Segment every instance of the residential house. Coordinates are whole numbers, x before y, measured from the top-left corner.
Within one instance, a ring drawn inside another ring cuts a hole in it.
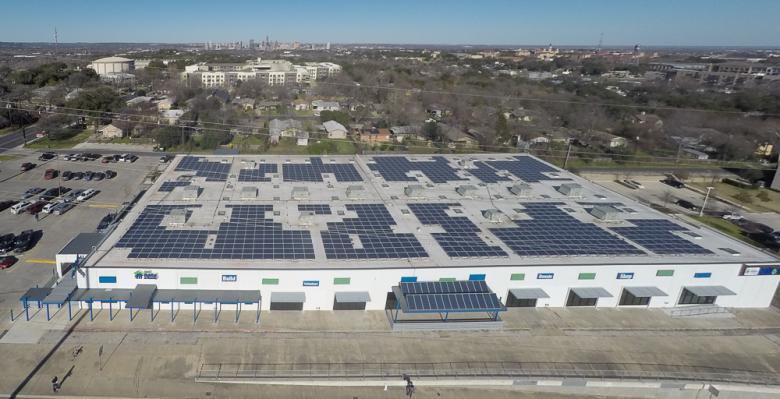
[[[135,107],[150,103],[152,101],[152,97],[146,96],[138,96],[126,101],[126,105],[129,107]]]
[[[269,122],[269,142],[278,144],[280,137],[297,137],[297,133],[303,130],[303,125],[301,121],[290,119],[283,120],[279,119],[274,119]]]
[[[370,143],[384,143],[392,141],[392,135],[389,129],[385,128],[377,128],[373,127],[368,129],[362,129],[359,134],[359,138],[361,142]]]
[[[443,107],[439,105],[435,104],[431,104],[430,106],[426,108],[426,112],[430,118],[438,120],[448,115],[449,111]]]
[[[405,126],[394,126],[389,129],[393,137],[394,141],[401,143],[408,138],[423,139],[420,135],[421,130],[419,126],[407,125]]]
[[[176,100],[177,99],[169,97],[165,97],[156,102],[158,110],[163,111],[172,109],[173,105],[175,104]]]
[[[680,150],[688,157],[694,159],[701,160],[705,160],[709,159],[709,155],[706,153],[693,148],[684,147]]]
[[[122,129],[112,124],[108,124],[100,128],[97,132],[101,134],[102,138],[122,138],[124,134]]]
[[[160,113],[162,121],[166,122],[170,125],[176,124],[184,113],[184,110],[178,109],[171,110],[167,110]]]
[[[255,110],[264,112],[269,113],[273,113],[278,112],[281,108],[281,103],[278,101],[268,100],[264,100],[255,103]]]
[[[335,101],[315,100],[311,102],[311,108],[314,112],[314,115],[319,116],[322,111],[340,111],[340,104]]]
[[[444,136],[449,142],[448,147],[453,148],[457,146],[470,147],[478,145],[478,140],[471,134],[457,127],[440,123],[439,127]]]
[[[296,137],[297,141],[296,144],[299,146],[308,146],[309,134],[307,131],[299,131],[296,133]]]
[[[754,151],[755,155],[762,157],[768,157],[772,155],[774,148],[773,144],[764,142],[764,143],[759,144],[755,152]]]
[[[251,98],[238,98],[234,100],[234,103],[238,105],[243,111],[251,111],[255,109],[255,99]]]
[[[292,102],[292,108],[296,111],[305,111],[309,109],[309,105],[308,101],[301,99],[297,99]]]
[[[593,131],[588,136],[589,142],[601,145],[607,148],[613,149],[620,147],[626,147],[627,141],[625,138],[611,134],[611,133],[599,131]]]
[[[347,135],[347,128],[341,124],[335,121],[331,120],[323,123],[323,127],[327,133],[328,138],[335,139],[345,139]]]

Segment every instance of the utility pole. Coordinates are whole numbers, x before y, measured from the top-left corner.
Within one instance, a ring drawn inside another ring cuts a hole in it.
[[[710,186],[708,188],[707,186],[707,191],[705,196],[704,201],[699,213],[699,217],[702,217],[704,212],[705,206],[706,208],[707,201],[711,191],[714,187]]]
[[[564,160],[563,167],[564,170],[566,170],[571,151],[572,146],[572,142],[573,141],[569,140],[568,145],[566,156]]]

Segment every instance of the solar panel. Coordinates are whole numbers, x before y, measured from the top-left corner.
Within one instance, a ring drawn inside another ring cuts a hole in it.
[[[431,234],[447,254],[452,257],[475,257],[508,256],[500,247],[487,245],[478,235],[482,230],[464,216],[455,217],[447,215],[445,211],[451,207],[461,205],[457,203],[442,204],[438,203],[428,203],[424,204],[408,203],[408,207],[424,225],[439,225],[447,232],[443,233],[435,233]]]
[[[456,293],[454,294],[418,294],[408,295],[405,297],[409,311],[485,311],[502,309],[502,305],[495,293]]]
[[[177,187],[182,187],[189,186],[191,182],[187,181],[165,181],[167,182],[163,182],[158,190],[158,192],[171,192]]]
[[[327,259],[360,259],[428,257],[427,253],[413,234],[407,233],[393,233],[393,227],[397,224],[383,204],[347,204],[346,209],[357,214],[357,218],[345,218],[340,222],[327,222],[327,230],[321,231],[321,235]]]
[[[548,180],[572,180],[568,178],[550,178],[543,173],[557,173],[561,171],[544,163],[528,156],[515,156],[513,160],[494,160],[474,163],[478,170],[467,170],[473,175],[486,183],[494,183],[508,179],[496,174],[496,171],[505,170],[522,180],[528,182],[536,182]],[[493,168],[492,172],[489,168]]]
[[[211,161],[206,158],[193,156],[184,156],[179,162],[175,170],[178,171],[188,171],[195,172],[197,177],[205,177],[207,181],[226,181],[230,170],[231,164],[218,161]]]
[[[277,164],[258,164],[257,168],[249,169],[242,169],[239,171],[238,182],[271,182],[271,177],[266,175],[270,174],[277,173]]]
[[[633,219],[635,220],[626,220],[636,227],[611,227],[612,230],[647,249],[657,254],[713,254],[713,252],[674,234],[671,232],[687,232],[688,230],[670,221],[662,219]]]
[[[583,223],[559,208],[564,203],[524,203],[524,212],[532,218],[531,220],[515,220],[516,227],[491,229],[491,231],[517,254],[523,256],[597,255],[640,255],[645,253],[622,239],[591,223]]]
[[[445,282],[437,281],[403,282],[399,284],[401,291],[404,295],[411,294],[440,294],[463,293],[482,293],[491,292],[485,281],[468,281],[449,281]]]
[[[318,215],[328,215],[332,214],[331,211],[330,206],[326,204],[298,204],[298,211],[310,211]]]
[[[410,171],[420,171],[430,179],[433,183],[445,183],[449,181],[468,180],[457,175],[456,169],[450,167],[447,159],[440,156],[435,156],[429,161],[410,161],[405,157],[373,157],[374,162],[368,165],[371,170],[378,171],[386,181],[418,181],[416,177],[407,176]]]
[[[343,164],[330,163],[325,165],[319,157],[312,157],[309,164],[283,164],[283,180],[288,181],[323,182],[322,174],[326,173],[333,174],[338,182],[354,182],[363,180],[354,165],[348,163]]]
[[[175,209],[187,209],[189,214],[201,205],[149,205],[141,213],[115,246],[119,248],[130,248],[129,258],[186,258],[209,259],[314,259],[314,251],[309,231],[301,230],[284,230],[281,224],[265,217],[266,213],[274,211],[272,205],[230,205],[226,206],[231,212],[230,220],[220,224],[217,230],[205,230],[189,227],[185,229],[169,228],[161,225],[165,216]],[[209,237],[215,237],[210,243]]]

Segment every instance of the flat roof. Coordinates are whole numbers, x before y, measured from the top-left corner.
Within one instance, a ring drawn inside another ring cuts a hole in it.
[[[101,233],[80,233],[75,237],[58,252],[58,254],[73,255],[86,255],[92,252],[92,251],[100,242],[100,240],[105,236]]]
[[[725,264],[778,261],[775,257],[709,229],[664,214],[526,154],[472,154],[467,155],[311,156],[231,156],[227,155],[177,156],[88,261],[86,267],[242,269],[347,269],[427,267],[617,265],[648,264]],[[604,221],[591,215],[592,208],[609,205],[619,211],[614,220]],[[519,182],[531,186],[529,195],[520,197],[508,190]],[[578,184],[583,190],[572,197],[558,191],[563,184]],[[186,223],[169,218],[173,209],[187,209]],[[356,185],[365,187],[359,198],[348,199],[347,189]],[[258,187],[257,198],[242,199],[241,194],[246,187]],[[464,198],[455,188],[466,185],[477,187],[475,192]],[[201,191],[197,199],[186,199],[185,189],[195,186]],[[421,185],[424,192],[408,198],[405,187]],[[308,198],[294,200],[296,187],[307,187]],[[485,210],[496,209],[507,217],[486,219]]]

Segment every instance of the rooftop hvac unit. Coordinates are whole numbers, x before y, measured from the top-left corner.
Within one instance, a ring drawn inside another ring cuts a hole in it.
[[[200,193],[200,188],[197,186],[192,185],[188,186],[185,186],[183,192],[182,198],[185,200],[194,200],[198,198]]]
[[[477,194],[477,187],[476,187],[472,185],[463,185],[456,188],[456,192],[462,196],[467,197],[475,197]]]
[[[591,214],[595,217],[601,220],[610,221],[614,221],[618,219],[619,210],[612,206],[606,205],[598,205],[591,210]]]
[[[364,187],[361,185],[351,185],[347,187],[346,191],[346,195],[348,199],[362,199],[366,197],[366,193]]]
[[[315,213],[312,211],[301,211],[300,214],[299,219],[299,223],[302,225],[308,226],[312,224],[313,224],[314,217]]]
[[[309,193],[308,188],[304,187],[294,187],[292,190],[292,199],[297,200],[309,199]]]
[[[510,187],[509,190],[512,194],[522,197],[531,197],[532,189],[530,185],[526,183],[517,183]]]
[[[169,224],[185,224],[187,216],[187,209],[183,208],[175,208],[170,211],[169,216]]]
[[[257,165],[255,161],[249,160],[242,160],[241,163],[241,168],[244,169],[256,169],[257,167]]]
[[[410,185],[406,187],[405,186],[404,192],[407,197],[418,198],[425,198],[425,187],[421,185]]]
[[[487,209],[482,212],[485,218],[492,223],[500,223],[506,221],[507,217],[504,213],[497,209]]]
[[[558,190],[562,194],[568,197],[582,197],[583,189],[581,185],[574,183],[565,183],[560,186]]]
[[[258,188],[256,187],[251,186],[247,187],[243,187],[241,190],[241,199],[244,200],[249,200],[256,199],[258,195]]]

